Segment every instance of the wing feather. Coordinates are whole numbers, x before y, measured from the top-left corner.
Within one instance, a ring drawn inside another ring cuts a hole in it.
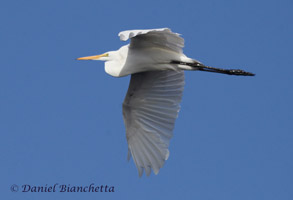
[[[168,28],[163,28],[159,29],[155,29],[135,30],[122,31],[118,35],[120,38],[120,40],[125,41],[129,39],[131,39],[130,48],[136,48],[134,49],[143,48],[158,48],[165,49],[177,52],[178,53],[182,53],[182,49],[184,46],[184,40],[178,33],[174,33]]]
[[[129,151],[128,156],[128,160],[131,153],[140,176],[143,174],[144,169],[148,177],[152,169],[156,175],[167,159],[168,159],[169,153],[168,149],[170,140],[173,135],[174,124],[180,109],[180,103],[182,96],[184,84],[184,71],[154,71],[138,73],[131,76],[130,85],[123,104],[123,114]]]

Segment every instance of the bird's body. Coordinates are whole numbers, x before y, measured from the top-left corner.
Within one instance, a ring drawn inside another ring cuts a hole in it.
[[[120,39],[124,41],[131,39],[131,44],[123,46],[117,51],[110,51],[102,55],[83,57],[77,60],[101,60],[106,61],[105,66],[105,71],[112,76],[117,77],[121,77],[131,75],[130,85],[123,104],[123,116],[126,129],[126,136],[128,143],[128,160],[131,154],[141,177],[144,169],[149,176],[152,168],[156,175],[169,156],[169,142],[173,134],[174,125],[180,109],[180,105],[184,86],[184,70],[195,70],[208,71],[233,75],[254,75],[240,70],[228,70],[209,67],[202,64],[198,61],[187,57],[183,52],[184,40],[179,34],[171,32],[169,28],[158,29],[138,30],[124,31],[119,33]]]
[[[119,33],[120,38],[126,40],[132,37],[130,45],[122,46],[118,51],[112,51],[108,52],[109,56],[109,60],[105,64],[105,71],[112,76],[117,77],[121,77],[140,72],[148,71],[165,70],[177,70],[181,68],[176,64],[170,64],[174,60],[182,62],[188,62],[192,63],[194,61],[183,54],[182,49],[184,42],[182,38],[177,34],[173,33],[168,29],[157,29],[155,30],[133,30],[132,32],[126,31]],[[120,59],[111,59],[111,55],[112,56]],[[192,69],[191,67],[187,67],[188,69]],[[167,43],[170,46],[166,46]]]
[[[171,64],[171,61],[175,59],[175,60],[183,62],[189,61],[188,62],[192,63],[192,59],[187,58],[184,54],[182,54],[168,50],[157,48],[151,48],[139,50],[133,50],[129,45],[125,45],[116,52],[122,59],[118,61],[115,60],[111,61],[111,60],[105,63],[105,71],[110,75],[116,77],[121,77],[136,73],[147,71],[166,70],[175,70],[182,69],[176,64]]]

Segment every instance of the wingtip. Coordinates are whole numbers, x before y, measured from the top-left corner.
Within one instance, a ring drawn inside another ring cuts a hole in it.
[[[159,171],[159,169],[155,170],[153,169],[154,174],[157,175],[158,175]]]
[[[168,149],[167,150],[165,158],[165,161],[168,160],[170,153]]]

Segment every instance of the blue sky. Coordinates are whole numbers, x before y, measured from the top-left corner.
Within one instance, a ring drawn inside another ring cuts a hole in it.
[[[292,199],[293,193],[293,153],[292,118],[293,86],[292,35],[293,3],[289,0],[275,0],[219,1],[215,0],[165,1],[160,0],[138,1],[96,1],[92,0],[78,1],[35,1],[7,1],[1,3],[0,12],[1,29],[0,34],[1,47],[0,52],[0,189],[1,199],[171,199],[223,199],[227,200],[266,199]],[[201,72],[187,72],[182,108],[174,130],[174,136],[170,144],[170,157],[158,175],[139,178],[133,161],[127,162],[127,146],[122,116],[121,105],[128,87],[129,78],[113,78],[106,74],[102,62],[85,62],[75,61],[77,57],[103,53],[110,50],[115,50],[126,43],[119,41],[117,35],[120,31],[130,29],[159,28],[168,27],[175,32],[181,33],[186,43],[184,51],[188,56],[199,60],[207,65],[224,68],[239,68],[256,73],[256,77],[237,77]],[[54,185],[54,183],[86,186],[90,184],[115,186],[115,193],[33,193],[11,192],[10,188],[13,183],[21,187],[24,183],[34,186]]]

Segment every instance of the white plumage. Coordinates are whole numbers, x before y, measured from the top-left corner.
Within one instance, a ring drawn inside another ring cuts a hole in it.
[[[130,44],[123,46],[118,51],[110,51],[100,55],[78,58],[78,60],[101,60],[106,61],[105,66],[105,71],[112,76],[119,77],[131,75],[130,85],[123,104],[123,116],[126,129],[126,136],[128,144],[128,160],[132,156],[140,176],[143,174],[144,169],[148,177],[152,169],[156,175],[169,157],[169,143],[173,133],[174,126],[180,107],[184,84],[184,70],[195,70],[208,71],[233,75],[254,75],[240,70],[227,70],[209,67],[202,64],[199,61],[189,58],[183,54],[184,40],[179,34],[171,32],[167,27],[160,29],[134,30],[119,32],[119,38],[124,41],[131,39]]]
[[[123,104],[123,115],[126,128],[126,137],[127,137],[129,153],[128,154],[128,160],[130,157],[130,151],[141,177],[143,170],[144,169],[149,176],[151,167],[156,175],[169,156],[169,142],[173,134],[174,124],[180,108],[179,104],[181,100],[184,86],[184,71],[167,71],[156,71],[139,73],[132,75],[129,88]]]

